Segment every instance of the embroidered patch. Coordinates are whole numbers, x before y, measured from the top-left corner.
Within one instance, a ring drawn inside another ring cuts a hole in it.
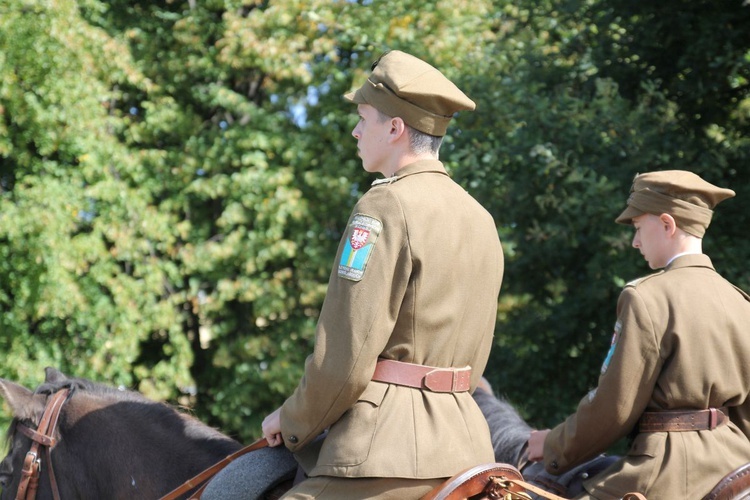
[[[361,214],[355,214],[347,230],[346,241],[340,260],[338,268],[338,276],[353,281],[360,281],[364,275],[367,264],[373,250],[378,237],[382,229],[382,222],[372,217]]]
[[[587,395],[588,401],[590,403],[592,402],[596,395],[597,391],[598,388],[595,388],[590,391],[589,391]]]
[[[620,321],[618,320],[615,325],[614,331],[611,342],[611,345],[606,357],[601,368],[601,374],[605,373],[614,354],[616,347],[617,342],[620,335],[621,330],[622,326]]]

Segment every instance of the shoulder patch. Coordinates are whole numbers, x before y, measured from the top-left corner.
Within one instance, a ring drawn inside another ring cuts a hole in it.
[[[347,228],[345,245],[342,252],[338,267],[338,277],[354,281],[359,281],[363,278],[367,264],[383,227],[382,222],[374,217],[362,214],[355,214]]]
[[[597,393],[597,389],[599,388],[595,388],[591,390],[587,393],[588,402],[591,403],[595,397]]]
[[[615,325],[614,330],[611,341],[611,345],[601,368],[601,374],[603,375],[607,370],[615,351],[617,344],[622,328],[622,322],[618,319]]]

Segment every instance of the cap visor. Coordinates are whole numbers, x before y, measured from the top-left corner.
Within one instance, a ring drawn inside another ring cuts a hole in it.
[[[632,219],[645,213],[644,212],[636,208],[631,205],[629,205],[615,220],[616,223],[623,224],[627,225],[632,224]]]
[[[363,98],[362,93],[360,88],[358,90],[350,92],[344,95],[344,99],[350,102],[358,104],[367,104],[367,101]]]

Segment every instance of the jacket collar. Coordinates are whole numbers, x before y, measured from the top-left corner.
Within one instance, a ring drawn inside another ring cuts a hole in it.
[[[375,180],[372,184],[373,186],[392,183],[409,176],[416,174],[429,172],[442,174],[448,176],[447,172],[443,164],[438,160],[420,160],[403,167],[396,172],[393,176]]]
[[[704,254],[686,254],[676,258],[664,269],[668,271],[681,268],[692,267],[705,267],[715,271],[712,263],[709,257]]]

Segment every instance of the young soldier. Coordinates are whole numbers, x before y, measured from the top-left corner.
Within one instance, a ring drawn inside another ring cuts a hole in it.
[[[636,175],[626,209],[615,221],[635,226],[633,244],[652,268],[662,271],[629,283],[620,295],[612,344],[601,369],[598,386],[580,401],[577,411],[553,430],[532,431],[529,443],[529,459],[544,460],[547,471],[558,474],[602,452],[628,433],[634,438],[627,454],[610,467],[584,484],[589,494],[581,498],[619,499],[627,492],[638,491],[650,499],[693,499],[705,496],[724,476],[750,460],[750,316],[750,297],[717,274],[708,256],[702,254],[702,239],[713,215],[712,209],[720,202],[735,195],[733,191],[714,186],[688,171],[662,171]]]
[[[353,131],[364,170],[383,175],[356,204],[340,244],[317,328],[314,351],[306,361],[304,377],[290,398],[263,422],[263,433],[271,445],[283,444],[298,455],[308,477],[284,498],[419,498],[450,476],[466,468],[494,460],[487,423],[471,395],[483,373],[491,347],[503,270],[503,257],[495,223],[489,213],[449,177],[437,153],[453,114],[460,110],[474,110],[475,104],[439,71],[422,60],[397,50],[380,57],[365,85],[344,97],[357,105],[360,120]],[[325,439],[316,440],[326,430]]]

